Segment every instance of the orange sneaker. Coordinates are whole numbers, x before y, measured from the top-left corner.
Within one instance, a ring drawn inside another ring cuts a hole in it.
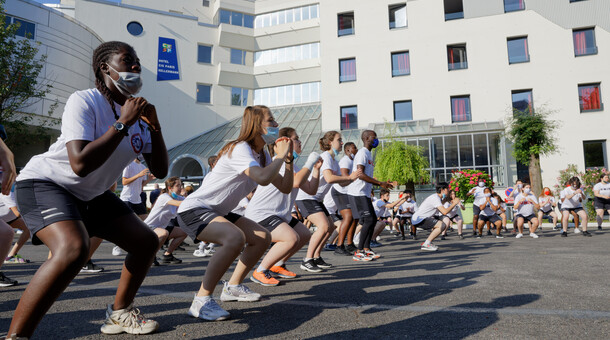
[[[264,286],[275,286],[279,285],[280,281],[274,278],[269,270],[265,270],[261,272],[258,271],[254,271],[250,279],[254,282],[258,283]]]
[[[288,270],[287,270],[285,264],[281,266],[272,266],[270,269],[271,272],[279,277],[289,279],[298,277],[297,276],[297,274]]]

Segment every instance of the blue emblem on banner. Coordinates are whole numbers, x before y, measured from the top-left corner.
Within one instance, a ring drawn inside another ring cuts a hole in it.
[[[167,38],[159,37],[158,61],[157,74],[157,81],[168,80],[173,80],[180,79],[178,66],[177,55],[177,50],[175,40]]]

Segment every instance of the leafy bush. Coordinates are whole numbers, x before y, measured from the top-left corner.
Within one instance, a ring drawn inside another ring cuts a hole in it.
[[[466,197],[466,195],[473,187],[478,186],[479,179],[486,183],[486,187],[493,189],[495,184],[487,173],[483,171],[468,169],[464,170],[452,171],[452,177],[449,184],[449,189],[456,191],[456,196],[468,203],[475,201],[473,195]]]

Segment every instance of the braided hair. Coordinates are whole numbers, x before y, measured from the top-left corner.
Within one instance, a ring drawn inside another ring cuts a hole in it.
[[[106,85],[104,79],[104,75],[101,69],[101,63],[109,63],[111,56],[118,53],[122,49],[134,50],[132,46],[126,43],[118,41],[111,41],[100,44],[94,51],[92,59],[92,66],[95,77],[95,86],[108,101],[113,112],[115,119],[118,120],[119,118],[115,108],[115,103],[112,97],[112,92]],[[140,119],[138,123],[141,129],[143,129]]]

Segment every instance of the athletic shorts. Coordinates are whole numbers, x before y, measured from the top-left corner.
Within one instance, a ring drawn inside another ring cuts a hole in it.
[[[537,220],[537,216],[534,214],[527,216],[518,215],[518,218],[522,218],[524,221],[524,223],[529,222],[533,220],[535,217]]]
[[[487,216],[482,214],[480,215],[479,216],[479,221],[495,223],[502,220],[496,214],[489,216]]]
[[[335,214],[330,214],[330,218],[332,219],[333,223],[338,221],[342,221],[343,219],[341,215],[337,212],[333,213]]]
[[[414,225],[416,228],[420,228],[424,230],[430,230],[434,228],[438,222],[440,222],[443,216],[431,216],[433,217],[428,217],[423,220],[419,223]],[[440,231],[444,231],[444,228],[443,230]]]
[[[311,215],[316,213],[323,212],[326,216],[330,215],[328,211],[324,205],[320,202],[316,200],[298,200],[295,202],[301,214],[304,219]]]
[[[337,207],[337,211],[339,211],[347,209],[351,209],[351,207],[348,196],[347,194],[341,193],[334,188],[332,188],[331,191],[331,195]]]
[[[354,196],[348,195],[352,209],[352,214],[354,219],[358,218],[359,219],[369,216],[376,220],[376,215],[370,198],[365,196]]]
[[[400,216],[400,219],[401,223],[407,223],[407,221],[410,225],[411,224],[411,220],[412,216]]]
[[[480,207],[474,204],[473,205],[473,215],[476,216],[480,215],[480,211],[481,213]]]
[[[455,215],[451,217],[447,216],[450,220],[451,221],[455,223],[457,223],[456,219],[460,216],[456,214],[457,215]]]
[[[125,202],[130,209],[137,215],[144,215],[147,213],[145,205],[141,204],[143,203],[134,204],[130,202],[126,201]]]
[[[177,220],[180,227],[192,240],[197,241],[197,237],[212,220],[220,215],[208,208],[194,208],[177,214]],[[223,217],[233,224],[243,216],[231,212]]]
[[[544,214],[542,215],[549,215],[553,210],[554,209],[550,209],[546,211],[545,211],[541,209],[538,210]]]
[[[595,197],[594,200],[594,208],[597,209],[610,210],[610,200],[597,197]]]
[[[575,208],[563,208],[560,210],[565,211],[572,213],[573,212],[578,213],[578,212],[583,210],[583,208],[582,207],[579,207]]]
[[[18,208],[32,236],[32,244],[39,245],[43,243],[35,234],[50,224],[68,220],[79,220],[83,222],[90,237],[101,235],[101,230],[106,227],[109,223],[119,217],[133,213],[129,207],[112,192],[107,191],[89,201],[82,201],[62,187],[53,182],[40,180],[24,180],[16,183],[17,203]]]
[[[290,227],[294,228],[299,222],[297,219],[293,218],[288,222],[276,215],[273,215],[261,221],[257,222],[257,223],[265,228],[270,232],[271,232],[275,229],[282,223],[287,223]]]
[[[10,208],[8,208],[7,214],[0,216],[0,219],[8,224],[9,224],[18,219],[18,218]]]

